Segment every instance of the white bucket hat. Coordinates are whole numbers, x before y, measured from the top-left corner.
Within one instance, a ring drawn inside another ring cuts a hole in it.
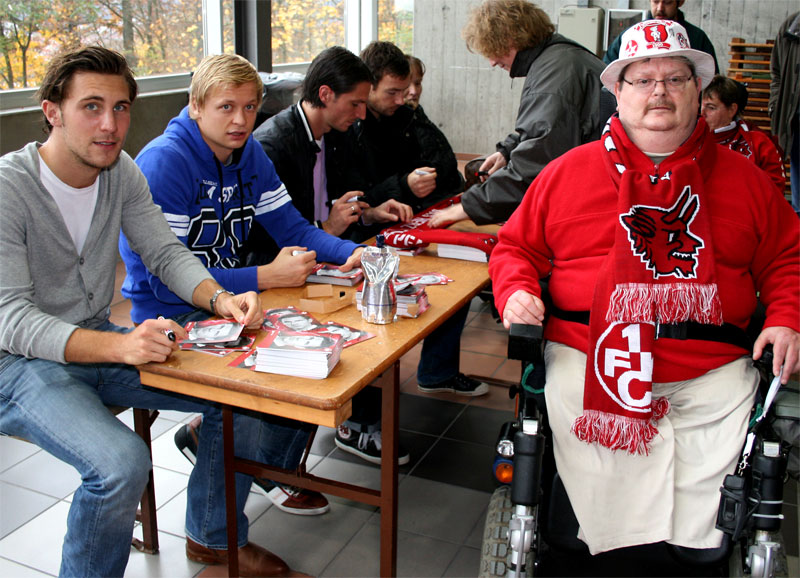
[[[620,73],[627,65],[640,60],[662,57],[686,57],[694,63],[697,77],[701,79],[703,89],[709,84],[715,73],[714,59],[707,53],[690,48],[690,43],[685,28],[677,22],[666,20],[647,20],[636,24],[624,32],[621,39],[619,58],[607,66],[600,76],[601,82],[609,91],[613,92]]]

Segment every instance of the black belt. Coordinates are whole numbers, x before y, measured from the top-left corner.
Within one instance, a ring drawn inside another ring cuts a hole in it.
[[[721,325],[713,325],[703,324],[691,321],[672,324],[656,324],[656,339],[665,338],[683,340],[693,339],[731,344],[749,351],[753,348],[753,343],[745,331],[737,326],[726,322]],[[558,308],[551,304],[549,310],[550,314],[560,319],[585,325],[589,325],[590,311],[568,311]]]

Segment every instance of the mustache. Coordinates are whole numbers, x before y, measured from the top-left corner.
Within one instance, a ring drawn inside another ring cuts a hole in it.
[[[675,109],[675,104],[665,99],[659,99],[655,101],[648,104],[646,110],[651,110],[655,108],[667,108],[672,111],[676,110]]]

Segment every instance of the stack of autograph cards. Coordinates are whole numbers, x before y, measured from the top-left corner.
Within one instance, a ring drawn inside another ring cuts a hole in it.
[[[364,279],[363,271],[359,268],[354,268],[346,272],[341,271],[337,266],[325,263],[321,263],[316,265],[306,280],[307,282],[335,284],[336,285],[353,286]]]
[[[244,351],[249,349],[255,341],[255,336],[242,333],[244,326],[234,321],[223,319],[212,319],[186,323],[187,338],[178,343],[180,350],[188,350],[199,351],[219,356],[223,356],[234,351]]]
[[[345,339],[335,334],[323,335],[313,332],[299,332],[287,330],[271,330],[255,349],[255,361],[254,370],[259,371],[309,378],[320,379],[327,377],[339,360]]]
[[[374,334],[331,321],[322,323],[306,312],[290,306],[285,308],[275,308],[266,310],[262,327],[269,335],[253,349],[242,354],[232,361],[228,366],[257,370],[258,350],[275,341],[274,334],[283,334],[287,339],[278,339],[279,344],[285,341],[294,343],[298,349],[303,345],[302,349],[307,352],[319,349],[326,352],[332,340],[338,341],[338,351],[374,337]],[[327,355],[325,359],[325,370],[322,369],[322,362],[318,361],[312,375],[300,374],[300,370],[293,368],[294,373],[287,374],[303,377],[325,378],[340,357],[336,352],[335,356]],[[276,366],[274,361],[270,361],[270,367],[284,369],[285,362]],[[287,354],[291,358],[304,357],[300,354]],[[275,346],[269,349],[285,350],[289,348]],[[284,371],[270,371],[274,373],[284,373]],[[262,368],[266,362],[262,361]]]

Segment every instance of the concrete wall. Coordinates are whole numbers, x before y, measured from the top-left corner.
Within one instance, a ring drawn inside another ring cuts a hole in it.
[[[461,31],[471,6],[478,4],[480,0],[427,0],[415,2],[414,54],[424,61],[427,69],[421,101],[428,116],[438,124],[450,141],[455,151],[463,153],[493,153],[495,144],[513,130],[523,78],[511,80],[501,69],[491,69],[485,58],[468,52],[461,37]],[[798,10],[797,0],[686,0],[683,10],[688,21],[704,29],[714,45],[721,71],[727,73],[728,43],[732,37],[741,37],[750,42],[762,43],[774,38],[777,30],[788,15]],[[545,10],[556,25],[561,7],[576,5],[575,0],[537,0],[537,4]],[[620,7],[620,0],[594,0],[589,5],[607,9]],[[630,9],[649,9],[649,0],[629,0]]]
[[[175,116],[188,102],[187,94],[183,92],[169,94],[147,95],[138,97],[133,106],[131,125],[124,148],[131,156],[135,156],[149,141],[162,133],[170,119]],[[36,140],[42,142],[47,138],[43,130],[43,117],[39,109],[17,113],[0,115],[0,155],[19,149],[29,142]]]

